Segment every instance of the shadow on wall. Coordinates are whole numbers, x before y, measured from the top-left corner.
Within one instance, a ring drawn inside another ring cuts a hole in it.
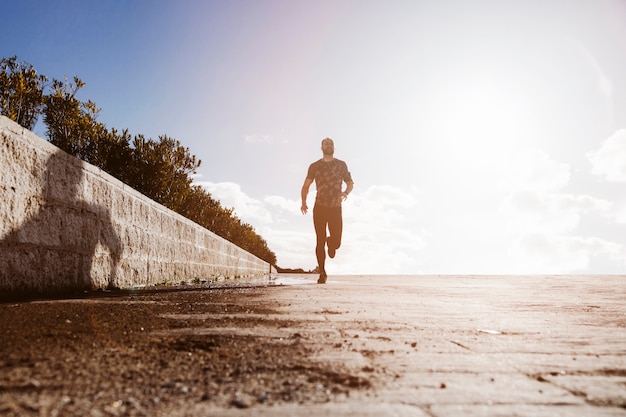
[[[111,202],[111,196],[97,194],[97,184],[84,184],[84,163],[58,150],[47,159],[44,171],[33,168],[33,178],[41,180],[41,195],[21,196],[25,201],[13,203],[13,210],[23,210],[13,215],[14,223],[12,230],[0,241],[0,250],[5,278],[13,281],[11,287],[18,293],[35,291],[42,292],[116,287],[116,273],[122,250],[121,241],[113,226],[109,209],[105,205],[92,203],[97,200]]]

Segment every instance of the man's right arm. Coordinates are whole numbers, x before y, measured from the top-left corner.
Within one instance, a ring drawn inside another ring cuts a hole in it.
[[[302,187],[301,192],[301,201],[302,199],[301,212],[304,214],[306,214],[308,210],[307,204],[306,203],[309,190],[311,184],[312,184],[313,180],[309,178],[306,178]]]

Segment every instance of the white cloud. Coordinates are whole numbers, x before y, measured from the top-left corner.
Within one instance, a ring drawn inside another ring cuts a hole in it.
[[[539,191],[524,190],[511,193],[504,201],[501,207],[501,211],[508,219],[509,228],[515,231],[527,233],[537,232],[546,233],[566,233],[574,230],[579,226],[582,214],[587,213],[607,214],[613,206],[611,202],[586,195],[581,195],[550,193]]]
[[[417,212],[418,194],[414,189],[385,185],[373,185],[362,191],[353,191],[343,205],[343,234],[342,245],[335,259],[327,260],[327,271],[331,274],[385,274],[420,273],[420,252],[426,247],[425,232],[421,226],[422,220]],[[305,250],[309,251],[313,264],[315,264],[314,252],[315,240],[312,222],[306,226],[311,232],[310,241]]]
[[[561,189],[568,184],[570,177],[570,168],[567,164],[557,161],[552,158],[544,151],[537,149],[525,149],[512,161],[507,173],[500,184],[507,189],[521,190],[550,191]]]
[[[607,181],[626,182],[626,129],[622,129],[617,131],[604,142],[598,151],[587,155],[592,165],[592,173],[596,175],[604,176]]]
[[[518,273],[527,274],[564,274],[584,271],[588,267],[592,258],[599,256],[607,256],[617,261],[625,255],[624,247],[616,243],[593,237],[589,238],[574,236],[561,236],[546,234],[525,234],[515,241],[511,249],[511,254],[516,262],[516,269]]]
[[[505,216],[509,229],[522,233],[563,233],[575,230],[579,226],[582,213],[607,213],[611,207],[610,202],[586,195],[578,195],[556,192],[568,185],[570,178],[570,169],[568,165],[555,160],[542,150],[532,149],[523,151],[511,165],[508,173],[503,181],[503,185],[507,185],[509,192],[500,206],[500,213]]]
[[[233,208],[235,213],[240,219],[253,225],[261,225],[273,223],[273,218],[270,212],[265,206],[263,202],[250,197],[242,191],[241,186],[235,183],[229,182],[214,183],[210,182],[197,182],[196,185],[199,185],[206,189],[215,199],[219,200],[223,207],[228,208]]]
[[[351,264],[339,264],[343,273],[393,274],[398,273],[418,273],[420,268],[419,263],[419,254],[426,246],[425,231],[421,225],[422,220],[417,210],[418,194],[415,190],[383,185],[368,187],[362,194],[353,193],[344,205],[345,248]]]
[[[368,207],[385,208],[383,207],[410,208],[416,207],[417,199],[417,193],[413,190],[406,190],[392,186],[386,186],[372,185],[356,201],[362,204],[366,200]]]
[[[626,204],[622,204],[621,206],[616,209],[616,219],[617,223],[624,224],[626,224]]]
[[[300,212],[301,202],[299,201],[288,199],[284,197],[280,196],[268,196],[264,198],[264,202],[271,207],[274,207],[280,210],[293,214],[299,214]]]
[[[305,270],[311,270],[315,268],[316,262],[314,252],[315,240],[315,236],[312,225],[306,231],[288,228],[282,229],[274,227],[265,227],[256,230],[266,241],[270,249],[276,253],[278,265],[285,268],[302,268]]]
[[[582,216],[593,215],[609,216],[613,205],[612,202],[587,195],[557,192],[567,186],[570,178],[569,166],[553,159],[543,151],[534,150],[524,152],[512,166],[505,183],[511,188],[500,207],[500,213],[505,217],[508,229],[517,235],[510,246],[510,250],[517,273],[535,273],[554,274],[580,272],[588,268],[593,257],[601,256],[616,259],[624,250],[622,245],[596,237],[571,236],[580,227]]]
[[[343,205],[344,232],[342,245],[335,259],[327,259],[327,269],[330,274],[419,273],[418,254],[427,245],[417,212],[418,194],[416,190],[384,185],[370,187],[362,192],[354,191]],[[279,267],[312,269],[316,266],[315,249],[315,236],[312,219],[312,209],[306,217],[300,213],[300,201],[278,196],[268,196],[260,200],[252,198],[245,193],[238,184],[227,182],[222,183],[198,182],[226,207],[233,207],[236,215],[251,225],[268,242],[268,246],[277,254]],[[313,206],[312,196],[309,207]]]
[[[611,210],[611,203],[591,196],[544,191],[560,184],[564,185],[565,169],[557,162],[541,156],[543,163],[534,165],[542,174],[528,172],[522,177],[533,180],[516,182],[520,187],[509,194],[502,205],[501,212],[508,220],[509,230],[515,233],[509,251],[512,261],[509,272],[554,274],[580,272],[589,267],[592,257],[608,257],[614,260],[626,254],[622,245],[599,238],[566,235],[576,232],[584,215],[594,214],[603,215]],[[384,185],[374,185],[362,191],[354,191],[343,205],[344,229],[342,246],[335,259],[327,259],[328,274],[395,274],[421,272],[428,247],[428,234],[419,211],[421,196],[415,189]],[[248,196],[238,184],[227,182],[222,183],[200,182],[224,207],[233,207],[236,215],[254,227],[276,254],[280,267],[312,269],[316,266],[314,233],[311,212],[305,217],[300,212],[300,201],[278,196],[267,196],[260,200]],[[533,184],[541,190],[533,190],[529,184]],[[556,180],[550,174],[562,178]]]

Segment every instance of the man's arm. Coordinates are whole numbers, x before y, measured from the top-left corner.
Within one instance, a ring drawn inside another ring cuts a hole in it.
[[[301,192],[301,201],[302,199],[301,211],[303,214],[307,214],[308,208],[306,202],[310,186],[312,184],[313,180],[314,179],[306,178],[302,187]]]
[[[342,200],[345,200],[350,192],[353,190],[354,182],[351,181],[346,183],[346,190],[341,194],[342,198]]]

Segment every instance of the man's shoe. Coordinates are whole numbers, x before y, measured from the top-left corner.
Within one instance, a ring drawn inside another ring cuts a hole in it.
[[[320,284],[325,284],[327,279],[327,274],[324,272],[322,272],[319,277],[317,283]]]

